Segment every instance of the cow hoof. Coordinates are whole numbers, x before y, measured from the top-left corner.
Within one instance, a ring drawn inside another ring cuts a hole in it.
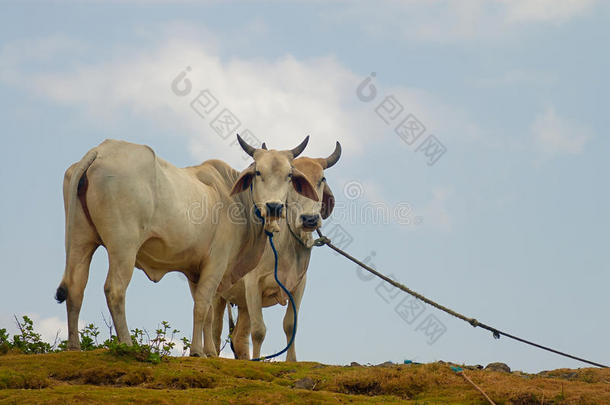
[[[190,353],[190,357],[198,357],[196,358],[202,357],[200,353]]]
[[[250,358],[249,353],[236,353],[236,358],[239,360],[250,360]]]

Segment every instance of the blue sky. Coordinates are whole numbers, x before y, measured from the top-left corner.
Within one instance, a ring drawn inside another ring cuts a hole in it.
[[[3,259],[0,299],[0,326],[13,328],[12,315],[32,314],[47,336],[66,330],[64,307],[51,299],[63,272],[64,217],[61,190],[64,169],[107,137],[151,145],[159,155],[178,166],[193,165],[210,158],[222,158],[240,170],[248,164],[237,147],[211,130],[210,123],[220,110],[227,107],[255,137],[278,149],[292,147],[310,133],[309,157],[330,155],[337,139],[343,144],[343,157],[326,175],[337,200],[337,210],[323,229],[330,233],[341,231],[348,251],[419,292],[500,329],[600,362],[610,363],[607,287],[610,283],[607,242],[610,195],[604,181],[608,172],[607,106],[609,58],[607,53],[609,5],[598,1],[411,1],[401,2],[169,2],[93,2],[3,3],[0,7],[0,170],[1,198],[0,253]],[[403,318],[396,312],[404,296],[380,288],[378,280],[362,280],[355,266],[322,247],[313,252],[297,338],[297,358],[334,364],[443,360],[472,364],[502,361],[514,368],[529,371],[583,365],[485,333],[426,306]],[[164,319],[191,337],[192,303],[184,277],[172,273],[155,285],[137,270],[127,292],[128,326],[152,329]],[[103,325],[101,313],[108,315],[103,291],[107,262],[102,248],[94,256],[81,319]],[[283,348],[282,307],[264,310],[268,331],[262,352],[269,353]],[[411,146],[394,133],[397,123],[412,113],[426,130]],[[204,89],[214,96],[219,106],[207,116],[199,116],[189,105]],[[433,134],[446,151],[433,165],[418,147],[431,139]],[[175,95],[170,84],[188,65],[192,91],[186,96]],[[360,101],[355,90],[373,72],[377,96],[370,102]],[[392,95],[403,111],[387,125],[379,115]],[[432,334],[430,322],[439,326]]]

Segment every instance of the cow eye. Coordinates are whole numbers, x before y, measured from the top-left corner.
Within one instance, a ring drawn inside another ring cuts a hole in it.
[[[261,176],[261,172],[257,170],[256,172],[255,170],[255,175],[257,176]]]
[[[293,176],[293,174],[291,173],[288,174],[288,179],[291,179]]]

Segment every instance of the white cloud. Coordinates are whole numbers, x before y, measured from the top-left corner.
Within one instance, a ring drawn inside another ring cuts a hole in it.
[[[10,53],[12,64],[2,70],[12,74],[0,76],[5,81],[60,103],[77,106],[102,125],[123,115],[149,118],[161,123],[171,132],[185,134],[193,152],[200,159],[218,157],[243,165],[241,151],[229,145],[235,136],[222,140],[209,126],[212,119],[224,108],[229,108],[242,123],[237,131],[242,132],[247,128],[258,138],[273,148],[287,148],[296,146],[308,133],[313,137],[308,152],[312,155],[326,155],[333,151],[335,140],[340,140],[345,148],[355,154],[362,150],[358,136],[366,131],[362,124],[354,119],[365,106],[356,99],[354,92],[360,78],[330,57],[305,60],[298,60],[290,55],[272,60],[256,59],[237,59],[223,60],[203,44],[179,38],[170,38],[160,44],[156,49],[137,52],[123,52],[120,59],[93,65],[72,67],[60,72],[33,73],[19,76],[20,68],[29,55]],[[219,106],[203,119],[191,108],[190,103],[203,89],[208,89],[219,102]],[[186,77],[192,82],[192,90],[187,96],[179,97],[171,91],[171,82],[187,65],[192,69]]]
[[[374,102],[364,103],[356,98],[356,88],[363,78],[329,56],[302,60],[289,55],[273,59],[251,58],[234,58],[226,60],[217,55],[218,44],[212,36],[206,43],[189,40],[193,31],[185,24],[179,24],[181,30],[169,35],[154,47],[140,50],[122,49],[110,60],[86,65],[70,63],[62,70],[41,68],[39,72],[20,74],[22,68],[30,59],[39,56],[16,52],[19,47],[9,44],[3,50],[10,57],[5,60],[4,71],[12,72],[10,80],[5,76],[5,82],[24,88],[39,96],[80,109],[90,118],[91,123],[104,128],[122,118],[141,118],[159,123],[173,136],[180,133],[196,159],[220,158],[239,168],[246,164],[241,151],[234,144],[234,135],[222,140],[210,127],[210,123],[221,110],[228,107],[242,123],[237,132],[248,129],[259,139],[273,148],[287,148],[295,146],[308,134],[313,135],[307,151],[308,156],[327,156],[338,139],[351,157],[363,152],[367,143],[385,137],[399,143],[390,126],[385,126],[373,110],[385,96],[394,92],[408,111],[425,120],[428,131],[467,134],[476,133],[476,127],[459,111],[420,89],[402,87],[391,89],[378,84],[379,94]],[[211,113],[203,118],[192,109],[190,103],[206,88],[220,103]],[[193,84],[190,94],[178,97],[171,89],[172,82],[187,66],[191,69],[185,77]],[[51,55],[58,46],[53,42],[29,40],[42,54]],[[64,58],[70,40],[63,39],[58,56]],[[80,51],[85,45],[75,42],[74,47]],[[160,27],[161,32],[169,31]]]
[[[65,320],[61,320],[57,317],[43,318],[37,316],[33,318],[33,319],[37,332],[39,332],[44,340],[52,344],[55,342],[56,335],[59,341],[67,339],[67,324]],[[81,326],[85,324],[83,321]]]
[[[580,15],[591,9],[593,5],[598,1],[594,0],[500,0],[504,5],[506,12],[505,19],[510,22],[550,22],[561,23]]]
[[[585,145],[592,135],[589,129],[579,124],[573,123],[557,115],[554,109],[550,107],[536,117],[530,129],[536,146],[547,157],[565,154],[579,154],[583,152]]]
[[[362,28],[372,34],[382,36],[395,36],[412,40],[446,43],[468,40],[486,40],[511,33],[521,32],[523,23],[563,23],[582,15],[592,10],[597,0],[441,0],[437,1],[421,0],[388,0],[384,2],[369,3],[363,2],[351,3],[347,11],[350,19],[357,19]],[[346,18],[346,10],[342,9],[327,17],[333,21]]]
[[[33,321],[34,332],[40,334],[43,341],[51,344],[60,342],[67,339],[67,321],[61,319],[57,317],[51,317],[45,318],[35,313],[27,315]],[[21,333],[18,327],[14,316],[4,313],[0,315],[0,327],[7,329],[7,332],[12,336]],[[84,320],[79,320],[79,330],[83,329],[86,323]],[[22,323],[22,315],[17,315],[17,319]]]

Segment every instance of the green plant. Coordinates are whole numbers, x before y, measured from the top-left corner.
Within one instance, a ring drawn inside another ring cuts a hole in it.
[[[180,330],[172,329],[168,321],[162,321],[161,327],[155,330],[155,336],[151,338],[146,330],[142,330],[137,328],[131,331],[132,346],[117,342],[118,338],[114,335],[109,339],[104,342],[102,346],[108,349],[110,353],[116,356],[129,357],[134,358],[135,360],[157,364],[171,355],[171,351],[175,346],[174,338],[176,333]],[[188,339],[182,338],[183,343],[188,342]],[[171,329],[171,335],[167,335]]]
[[[181,340],[183,345],[182,356],[185,356],[187,351],[190,349],[191,345],[191,341],[186,337],[182,337]]]
[[[28,316],[23,316],[21,323],[15,316],[16,323],[21,333],[13,336],[12,347],[26,354],[35,353],[33,354],[47,353],[53,351],[56,345],[56,342],[52,345],[43,341],[40,334],[34,331],[33,322]]]
[[[80,336],[80,342],[81,350],[85,351],[92,350],[99,348],[100,346],[97,339],[100,333],[98,328],[92,322],[79,332]]]
[[[181,332],[177,329],[173,329],[168,340],[168,332],[171,328],[170,324],[166,321],[162,321],[161,328],[156,329],[156,336],[150,340],[149,344],[151,348],[151,351],[157,354],[162,357],[170,356],[172,350],[175,346],[174,338],[176,333]]]
[[[141,330],[141,329],[136,328],[132,330],[131,338],[134,345],[143,345],[144,343],[144,335],[146,332],[145,330]]]
[[[152,338],[146,330],[136,328],[131,331],[132,346],[120,343],[115,335],[112,335],[101,344],[99,343],[100,329],[91,322],[79,331],[80,339],[80,348],[83,352],[98,349],[107,349],[111,355],[132,357],[137,360],[156,364],[169,357],[176,344],[174,341],[176,334],[181,331],[172,328],[168,321],[162,321],[160,327],[155,330],[155,334]],[[40,334],[35,332],[32,319],[27,316],[23,316],[22,322],[15,317],[18,327],[21,333],[13,336],[12,341],[6,329],[0,329],[0,354],[4,354],[12,350],[17,350],[25,354],[40,353],[46,353],[67,350],[67,340],[57,343],[57,336],[53,345],[43,341]],[[188,338],[182,336],[181,341],[183,345],[182,357],[185,355],[191,344]]]
[[[11,345],[9,340],[9,336],[5,328],[1,328],[3,329],[0,329],[0,354],[5,354],[11,349]]]
[[[119,357],[125,357],[134,359],[138,361],[147,362],[158,364],[162,359],[156,354],[151,352],[151,349],[149,345],[141,344],[136,341],[130,346],[124,343],[119,343],[117,336],[113,336],[104,342],[104,345],[108,350],[110,354]],[[132,339],[134,339],[134,335],[132,335]]]

